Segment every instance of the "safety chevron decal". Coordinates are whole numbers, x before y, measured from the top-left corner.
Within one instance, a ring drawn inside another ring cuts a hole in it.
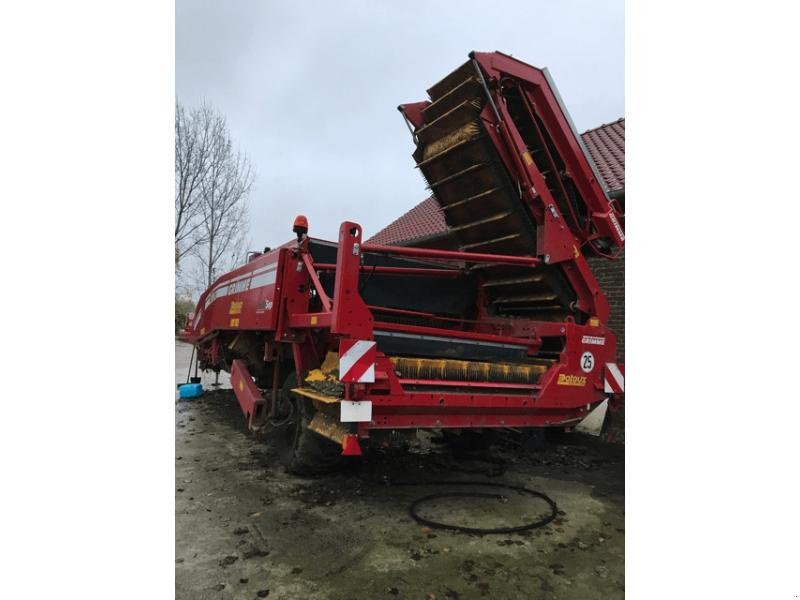
[[[339,378],[341,382],[358,383],[374,383],[375,379],[376,345],[375,341],[351,340],[344,340],[340,341],[339,352]]]
[[[604,391],[607,393],[623,393],[625,385],[624,378],[624,365],[613,363],[606,363],[606,365],[604,376]]]

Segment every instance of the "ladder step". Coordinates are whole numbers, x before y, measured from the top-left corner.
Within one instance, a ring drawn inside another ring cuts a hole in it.
[[[308,426],[310,430],[315,432],[322,436],[327,438],[336,443],[340,444],[344,441],[344,436],[349,433],[348,429],[335,418],[318,410],[315,414]]]

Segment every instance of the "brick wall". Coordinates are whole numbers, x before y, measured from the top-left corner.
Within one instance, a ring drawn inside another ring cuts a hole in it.
[[[619,260],[611,260],[600,258],[588,258],[589,265],[609,301],[610,313],[608,326],[617,336],[617,355],[618,361],[624,363],[625,359],[625,280],[624,275],[625,267],[624,252]],[[602,438],[608,442],[625,444],[625,421],[624,398],[623,394],[620,409],[609,411]]]
[[[625,279],[624,271],[625,269],[624,252],[619,260],[611,260],[593,257],[588,259],[589,264],[608,300],[610,308],[609,327],[617,336],[617,354],[619,361],[624,363],[625,351],[625,291],[624,287]]]

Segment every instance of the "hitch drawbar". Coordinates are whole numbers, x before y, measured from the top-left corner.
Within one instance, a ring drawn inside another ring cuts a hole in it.
[[[263,423],[266,403],[255,383],[247,368],[242,360],[234,360],[232,364],[231,373],[231,384],[242,411],[246,418],[250,429],[255,430]]]

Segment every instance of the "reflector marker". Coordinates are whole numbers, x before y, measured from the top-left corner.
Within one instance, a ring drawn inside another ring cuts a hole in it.
[[[623,393],[625,386],[623,368],[621,369],[619,365],[615,363],[606,363],[606,367],[604,377],[604,391],[607,393]]]
[[[340,381],[355,383],[375,383],[376,341],[354,340],[342,340],[340,344],[339,363]]]

